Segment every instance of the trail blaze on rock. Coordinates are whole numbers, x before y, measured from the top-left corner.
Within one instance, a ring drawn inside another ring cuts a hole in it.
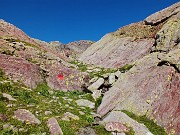
[[[63,74],[59,74],[58,77],[59,80],[63,80],[64,78]]]

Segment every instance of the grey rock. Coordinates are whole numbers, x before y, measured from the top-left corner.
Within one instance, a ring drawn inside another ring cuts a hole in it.
[[[76,102],[78,106],[82,106],[91,108],[92,110],[95,106],[95,103],[92,102],[88,100],[83,99],[80,99],[75,101]]]
[[[93,91],[98,89],[104,82],[104,79],[103,78],[99,78],[98,80],[88,87],[88,91],[89,90],[93,92]]]
[[[62,130],[57,121],[53,116],[52,118],[48,119],[47,124],[47,125],[49,129],[49,131],[51,135],[63,135],[63,134]]]
[[[111,84],[111,85],[115,83],[116,79],[115,78],[115,73],[111,73],[109,77],[109,84]]]

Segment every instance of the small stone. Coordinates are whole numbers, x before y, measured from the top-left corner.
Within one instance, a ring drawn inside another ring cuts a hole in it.
[[[97,81],[98,79],[98,77],[96,77],[92,78],[89,82],[89,83],[93,83]]]
[[[85,113],[81,111],[79,111],[80,116],[81,115],[84,115]]]
[[[110,73],[105,73],[107,74],[103,74],[102,77],[104,78],[108,78],[110,75]]]
[[[45,111],[45,115],[51,115],[53,113],[50,111]]]
[[[66,121],[75,120],[79,120],[79,117],[78,116],[73,114],[69,112],[66,112],[63,116],[62,120]]]
[[[121,72],[119,70],[115,72],[115,76],[119,78],[121,74]]]
[[[101,96],[101,90],[96,90],[94,91],[93,92],[92,97],[93,97],[95,101]]]
[[[47,125],[49,129],[50,135],[63,135],[63,134],[62,130],[57,121],[53,116],[52,118],[48,119],[47,124]]]
[[[10,95],[6,93],[2,93],[3,97],[7,98],[9,101],[18,101]]]
[[[109,77],[109,84],[111,84],[111,85],[115,83],[116,79],[115,78],[115,73],[111,73]]]
[[[10,127],[10,124],[8,123],[3,125],[3,129],[6,129]]]
[[[89,90],[93,92],[94,90],[98,90],[99,87],[104,83],[104,79],[103,78],[99,78],[98,80],[88,87],[88,91]]]
[[[8,118],[4,115],[0,113],[0,121],[6,121],[7,119]]]
[[[95,103],[92,102],[88,100],[83,99],[80,99],[75,101],[76,102],[78,106],[88,107],[92,109],[95,107]]]

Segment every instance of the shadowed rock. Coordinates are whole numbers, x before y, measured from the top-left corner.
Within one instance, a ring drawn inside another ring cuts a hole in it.
[[[99,78],[99,79],[88,87],[88,91],[89,89],[92,93],[94,90],[98,90],[98,88],[104,83],[104,79],[103,78]]]

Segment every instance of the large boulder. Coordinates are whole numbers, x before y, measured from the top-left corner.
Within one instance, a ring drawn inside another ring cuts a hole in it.
[[[162,62],[158,57],[159,53],[153,53],[148,55],[132,64],[136,65],[128,72],[124,74],[122,74],[118,80],[110,90],[106,92],[104,96],[101,104],[98,109],[98,113],[102,116],[106,115],[108,113],[112,110],[127,110],[134,113],[138,115],[147,115],[147,117],[156,119],[158,124],[166,128],[169,133],[173,129],[177,135],[180,133],[179,129],[179,125],[180,117],[179,119],[180,112],[178,106],[180,99],[180,92],[179,94],[180,86],[180,75],[176,69],[172,66],[158,64]]]

